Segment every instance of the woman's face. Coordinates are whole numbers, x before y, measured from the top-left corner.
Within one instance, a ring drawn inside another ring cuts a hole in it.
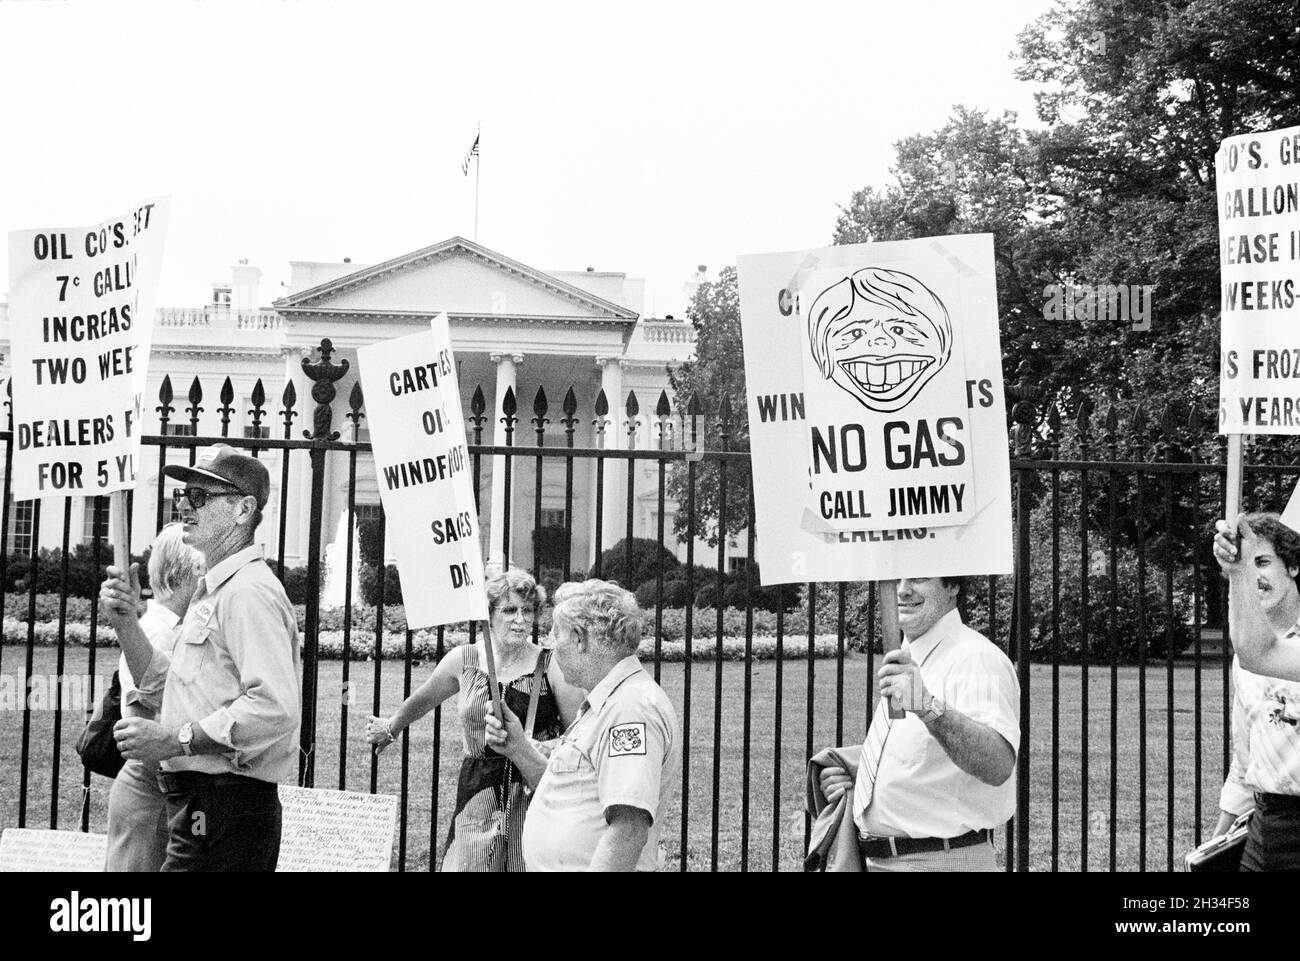
[[[502,597],[493,611],[490,621],[491,636],[499,643],[510,644],[526,643],[531,640],[535,613],[533,604],[522,599],[519,594],[513,591],[508,591]]]

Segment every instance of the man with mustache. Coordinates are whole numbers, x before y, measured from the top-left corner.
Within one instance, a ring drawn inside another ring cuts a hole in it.
[[[1015,813],[1015,757],[1020,743],[1018,678],[1010,661],[1000,649],[963,623],[957,606],[964,579],[952,577],[902,578],[898,584],[899,624],[906,640],[901,648],[887,653],[879,673],[881,698],[870,725],[855,780],[843,767],[829,766],[820,771],[820,790],[831,805],[846,791],[850,791],[863,862],[867,871],[997,871],[991,832]],[[888,717],[889,701],[907,712],[901,720]]]
[[[1300,871],[1300,684],[1254,672],[1271,666],[1285,668],[1285,655],[1269,658],[1268,650],[1300,644],[1300,594],[1295,579],[1300,572],[1300,535],[1283,524],[1277,514],[1250,514],[1239,518],[1240,544],[1234,544],[1233,530],[1226,521],[1219,520],[1213,552],[1229,580],[1229,629],[1237,651],[1233,660],[1232,762],[1220,796],[1221,815],[1213,834],[1225,834],[1237,817],[1254,807],[1241,863],[1241,871]]]

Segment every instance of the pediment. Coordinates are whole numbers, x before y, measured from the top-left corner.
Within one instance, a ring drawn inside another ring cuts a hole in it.
[[[621,324],[635,321],[637,313],[545,273],[512,260],[463,238],[457,237],[377,265],[367,267],[276,301],[273,307],[285,313],[325,312],[387,315],[446,311],[452,315],[512,318],[531,317],[588,322],[605,320]]]

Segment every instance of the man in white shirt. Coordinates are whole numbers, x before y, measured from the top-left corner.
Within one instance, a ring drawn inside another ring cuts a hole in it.
[[[887,653],[879,673],[881,698],[869,729],[855,781],[840,767],[828,767],[821,773],[821,789],[831,803],[845,790],[853,791],[852,813],[858,829],[864,864],[868,871],[997,871],[991,832],[1015,814],[1015,761],[1020,742],[1018,681],[1013,665],[1002,651],[977,632],[965,626],[957,609],[962,578],[903,578],[898,585],[899,623],[905,639],[901,649]],[[888,718],[889,702],[907,713],[900,719]]]
[[[1258,671],[1285,669],[1285,650],[1299,642],[1300,594],[1295,580],[1300,573],[1300,534],[1282,524],[1276,514],[1252,514],[1239,518],[1240,544],[1234,543],[1230,527],[1220,520],[1215,545],[1216,557],[1228,577],[1230,634],[1237,651],[1233,659],[1232,762],[1220,795],[1220,817],[1213,833],[1224,834],[1240,814],[1254,809],[1241,862],[1242,871],[1300,871],[1300,683]]]
[[[108,802],[106,871],[114,872],[158,872],[164,862],[169,831],[166,810],[166,794],[157,787],[158,762],[136,758],[126,760],[111,788]],[[148,568],[152,596],[138,626],[153,648],[169,654],[178,635],[181,622],[203,571],[203,556],[183,542],[183,525],[176,523],[165,526],[151,546]],[[124,718],[156,719],[161,705],[161,691],[139,691],[124,653],[120,654],[118,671],[121,687],[121,713]]]

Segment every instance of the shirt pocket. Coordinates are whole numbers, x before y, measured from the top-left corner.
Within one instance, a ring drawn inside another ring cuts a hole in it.
[[[171,670],[178,680],[187,683],[192,683],[197,679],[211,654],[211,628],[205,628],[198,631],[186,632],[175,646]]]
[[[574,743],[570,741],[563,741],[555,747],[550,760],[550,769],[557,774],[575,774],[585,766],[589,768],[591,766],[583,751]]]

